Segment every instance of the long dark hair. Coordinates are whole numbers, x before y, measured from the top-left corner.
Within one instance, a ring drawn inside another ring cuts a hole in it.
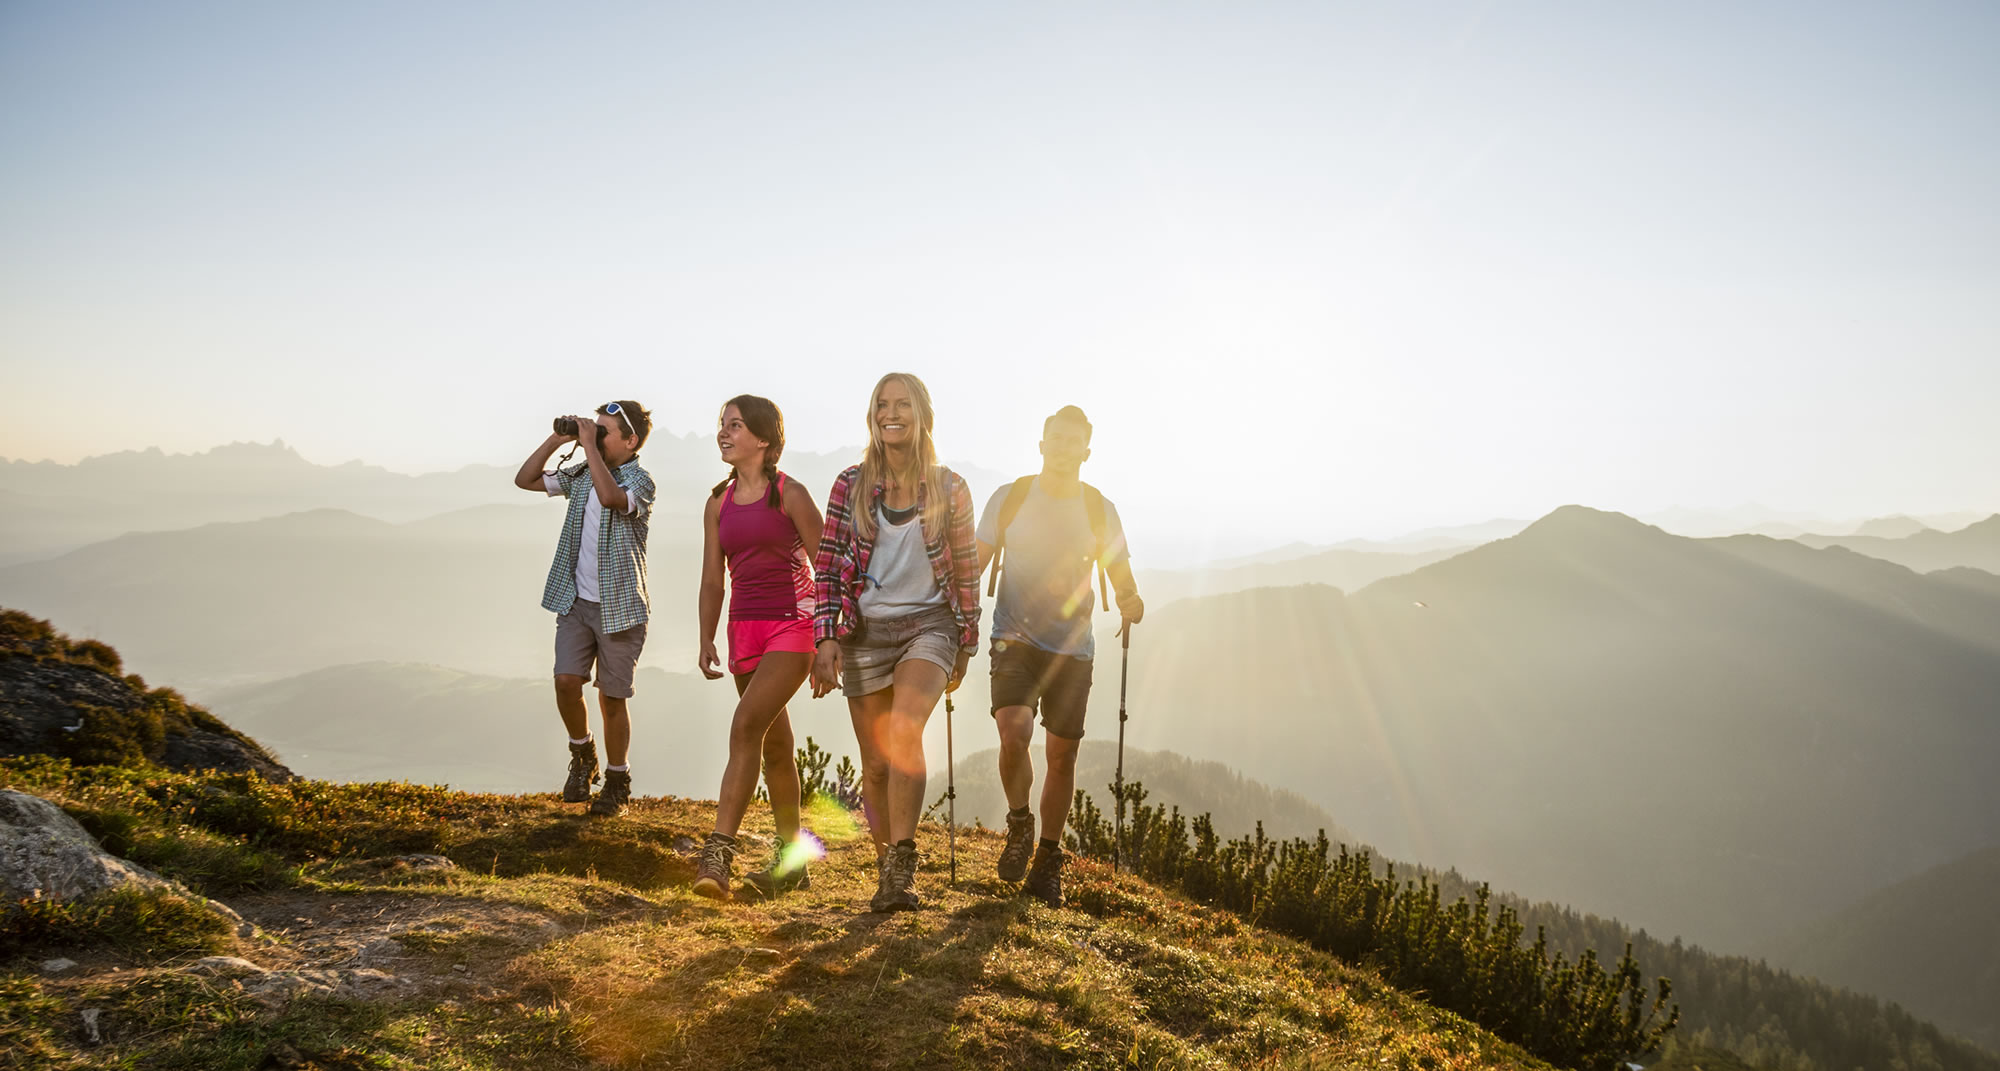
[[[783,416],[778,406],[767,398],[743,393],[725,402],[724,410],[732,406],[736,407],[745,425],[751,433],[768,444],[762,470],[768,481],[766,504],[772,508],[783,508],[778,486],[778,464],[783,452],[785,441]],[[713,488],[711,498],[718,497],[725,491],[736,474],[732,466],[731,474]]]

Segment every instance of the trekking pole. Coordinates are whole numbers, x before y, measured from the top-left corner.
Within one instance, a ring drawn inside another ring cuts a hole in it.
[[[955,820],[955,764],[952,725],[952,715],[955,710],[951,695],[948,691],[945,696],[945,706],[947,714],[947,744],[948,756],[947,781],[949,865],[950,869],[949,886],[956,888]]]
[[[1119,634],[1121,638],[1121,675],[1118,719],[1119,723],[1118,749],[1114,791],[1116,808],[1115,815],[1116,829],[1114,843],[1114,874],[1119,871],[1122,858],[1123,822],[1125,808],[1122,773],[1125,726],[1127,719],[1126,697],[1129,662],[1130,635],[1132,623],[1128,620],[1122,622]]]

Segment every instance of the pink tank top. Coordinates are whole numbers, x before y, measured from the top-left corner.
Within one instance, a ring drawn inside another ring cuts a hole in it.
[[[811,618],[815,599],[814,580],[809,556],[790,517],[782,508],[774,508],[763,498],[748,506],[734,503],[735,480],[724,489],[718,522],[718,537],[731,577],[730,621]],[[787,477],[780,472],[776,488],[781,501]]]

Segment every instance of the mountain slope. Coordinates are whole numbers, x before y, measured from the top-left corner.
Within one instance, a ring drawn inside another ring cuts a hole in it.
[[[1621,516],[1566,506],[1521,533],[1345,597],[1325,587],[1261,590],[1167,606],[1139,629],[1133,646],[1131,743],[1213,757],[1322,804],[1383,851],[1474,871],[1534,898],[1561,899],[1723,948],[1748,946],[1801,914],[1816,915],[1994,837],[2000,794],[1982,758],[2000,750],[1990,696],[2000,693],[2000,653],[1944,628],[1763,566],[1723,547],[1670,535]]]
[[[1384,578],[1402,574],[1462,552],[1463,546],[1408,552],[1384,552],[1342,549],[1319,550],[1296,558],[1257,562],[1229,567],[1142,571],[1135,577],[1149,605],[1158,606],[1177,599],[1225,593],[1259,587],[1276,587],[1315,583],[1353,591]]]
[[[1783,938],[1772,946],[1771,959],[1829,983],[1879,995],[1993,1050],[2000,1051],[2000,915],[1992,910],[1993,890],[2000,887],[2000,844],[1995,844],[1900,882]]]

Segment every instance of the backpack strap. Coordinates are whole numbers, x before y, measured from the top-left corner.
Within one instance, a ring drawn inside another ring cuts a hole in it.
[[[1105,501],[1100,490],[1084,482],[1081,486],[1086,513],[1093,540],[1093,555],[1100,586],[1100,609],[1110,610],[1107,576],[1102,557],[1106,549],[1107,523]]]
[[[994,596],[997,591],[997,582],[1002,566],[1006,530],[1021,508],[1032,487],[1035,477],[1030,475],[1018,478],[1012,485],[1002,505],[997,519],[994,548],[989,579],[988,596]]]

